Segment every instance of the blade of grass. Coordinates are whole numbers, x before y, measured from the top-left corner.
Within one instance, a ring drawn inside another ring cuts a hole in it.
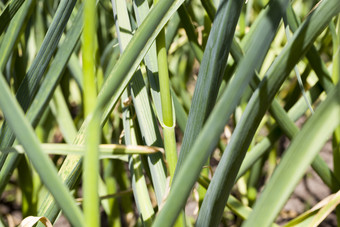
[[[220,101],[225,101],[223,98],[227,93],[229,89],[234,89],[241,86],[234,86],[236,79],[242,82],[238,83],[245,83],[244,88],[251,79],[248,75],[254,75],[255,70],[260,68],[271,43],[274,38],[282,16],[284,13],[289,1],[284,0],[280,1],[271,1],[267,8],[264,11],[264,15],[262,20],[258,22],[256,29],[253,33],[253,37],[249,41],[253,42],[253,45],[249,44],[249,49],[239,64],[239,69],[236,73],[235,78],[231,83],[230,86],[223,95]],[[222,180],[220,175],[214,175],[211,186],[208,188],[207,193],[203,201],[197,221],[197,223],[204,226],[211,225],[216,225],[220,222],[228,196],[233,185],[235,176],[225,178]],[[225,163],[224,170],[226,170],[225,175],[228,172],[227,163]],[[220,168],[224,165],[220,165],[217,167],[221,172]],[[218,182],[214,179],[216,176],[219,181]],[[216,169],[216,174],[221,174],[217,171]],[[232,165],[232,162],[228,163]]]
[[[281,136],[283,132],[287,132],[288,130],[283,131],[278,125],[274,125],[269,135],[260,142],[248,152],[243,161],[239,171],[236,179],[237,179],[246,173],[246,172],[255,162],[257,160],[278,140]],[[287,115],[292,120],[289,122],[294,122],[298,119],[304,114],[307,109],[304,101],[300,99],[289,111]],[[317,99],[322,91],[320,88],[321,86],[317,84],[310,89],[306,94],[309,101],[312,103]],[[294,135],[299,131],[294,129]],[[286,134],[292,135],[290,132]],[[294,136],[289,136],[291,138]],[[284,123],[284,121],[281,122]]]
[[[185,5],[184,3],[178,10],[178,13],[180,17],[182,25],[186,31],[186,33],[188,37],[189,43],[198,61],[201,62],[203,57],[203,52],[201,46],[199,45],[197,37],[195,33],[195,30],[192,23]]]
[[[276,92],[289,72],[299,59],[307,50],[318,34],[320,34],[332,17],[339,12],[340,8],[336,0],[327,0],[319,5],[315,12],[309,15],[309,17],[300,28],[294,36],[292,40],[284,49],[273,64],[267,73],[267,77],[262,82],[260,88],[256,90],[247,107],[248,111],[244,114],[242,128],[247,125],[244,130],[248,132],[255,131],[257,127],[250,123],[255,119],[258,124],[265,112],[266,108],[262,107],[270,103]],[[215,144],[226,122],[225,118],[221,119],[217,116],[225,116],[224,111],[227,101],[225,101],[215,107],[213,114],[208,120],[201,133],[192,147],[192,152],[185,163],[182,170],[178,173],[178,180],[174,180],[171,192],[165,205],[155,220],[155,224],[166,223],[171,222],[175,217],[180,208],[184,203],[191,188],[199,174],[200,170],[213,147],[211,144]],[[239,149],[237,155],[231,157],[225,161],[221,161],[225,163],[229,162],[239,166],[243,158],[240,158]],[[243,142],[236,143],[238,148],[241,144],[243,152],[247,151],[248,146]],[[290,54],[290,50],[294,50],[294,54]],[[214,132],[217,128],[221,128],[218,132]],[[225,96],[226,100],[230,100],[230,97]],[[243,138],[239,135],[234,138]],[[236,176],[237,171],[233,172]],[[250,142],[251,138],[246,140]],[[243,131],[238,133],[244,134]],[[248,133],[244,136],[248,136]]]
[[[332,35],[333,47],[333,55],[332,78],[335,83],[338,83],[340,76],[340,50],[339,46],[340,42],[340,19],[338,18],[337,22],[337,26],[334,25],[333,22],[330,22],[330,30]],[[333,159],[334,167],[334,172],[337,178],[340,179],[340,170],[339,165],[335,164],[340,162],[340,126],[335,129],[335,130],[333,134],[332,144],[333,150]],[[340,206],[336,206],[336,213],[338,224],[340,221]]]
[[[150,199],[143,172],[141,157],[137,155],[131,155],[129,163],[129,167],[132,174],[132,184],[133,192],[136,202],[137,208],[140,214],[142,219],[146,226],[151,226],[152,221],[154,216],[154,211]],[[129,106],[125,106],[122,102],[123,108],[123,121],[125,133],[125,144],[137,144],[136,134],[132,117],[132,113]],[[128,92],[127,90],[123,93],[122,98],[124,99],[128,98]]]
[[[96,72],[96,63],[95,54],[97,50],[97,42],[96,29],[97,17],[96,0],[86,0],[84,4],[84,14],[83,21],[84,27],[82,39],[82,49],[83,71],[83,84],[84,88],[83,92],[84,108],[84,117],[89,117],[89,126],[85,133],[86,141],[83,171],[83,184],[84,198],[83,207],[86,226],[91,227],[100,226],[99,201],[98,182],[99,184],[99,155],[98,146],[100,142],[100,138],[101,134],[100,129],[100,117],[96,115],[95,110],[97,93],[96,78],[95,76]]]
[[[167,25],[166,34],[166,47],[168,51],[170,47],[176,35],[180,25],[180,19],[178,13],[175,13],[172,18],[168,23]]]
[[[16,135],[19,141],[24,146],[30,160],[40,176],[43,182],[56,199],[58,203],[71,223],[75,226],[83,226],[84,223],[82,218],[82,214],[79,208],[75,204],[67,188],[63,184],[58,176],[53,164],[46,154],[43,153],[38,140],[34,134],[34,131],[25,117],[23,112],[18,103],[12,95],[7,85],[1,72],[0,73],[0,89],[2,98],[0,100],[0,106],[6,118],[8,123]]]
[[[340,109],[340,82],[328,96],[326,100],[320,104],[314,115],[307,121],[300,132],[296,135],[277,168],[255,205],[252,213],[244,224],[244,226],[252,226],[252,223],[257,223],[263,226],[268,226],[275,218],[279,211],[286,201],[305,172],[307,168],[312,162],[315,157],[332,132],[340,123],[339,119]],[[266,216],[258,215],[266,212]],[[268,203],[270,200],[270,206]]]
[[[212,182],[216,182],[217,185],[221,182],[225,181],[225,186],[228,186],[227,192],[229,192],[233,183],[233,176],[237,171],[238,167],[235,167],[240,164],[243,158],[242,154],[246,151],[257,126],[266,109],[263,105],[259,106],[259,103],[253,104],[254,98],[257,96],[263,98],[267,95],[272,96],[268,100],[272,100],[273,95],[275,92],[269,94],[269,91],[272,92],[270,84],[265,85],[266,78],[260,85],[261,89],[259,93],[255,92],[247,107],[246,111],[243,116],[241,121],[237,126],[235,130],[231,140],[222,158],[220,163],[224,163],[218,166],[214,176]],[[222,196],[226,195],[226,188],[220,189],[216,185],[216,188],[212,187],[211,191],[214,191]],[[255,114],[255,105],[258,105],[257,109],[261,112],[260,116]],[[257,121],[256,125],[252,124],[254,118]],[[303,49],[306,51],[308,46],[307,44]],[[268,77],[269,81],[274,77]],[[244,134],[244,130],[248,132],[247,134]],[[323,26],[325,26],[325,21],[323,21]],[[321,23],[318,25],[321,33],[320,28]],[[289,64],[292,64],[292,61],[289,61]],[[262,103],[268,103],[266,100]],[[208,190],[207,194],[212,192]],[[251,134],[249,130],[253,130]],[[289,54],[286,54],[287,59]],[[297,50],[293,52],[296,54]],[[276,85],[277,90],[279,86]],[[283,81],[284,77],[280,80]],[[304,35],[303,32],[301,37]],[[303,27],[299,30],[301,31]],[[292,45],[293,42],[289,44]],[[251,118],[250,116],[254,114]],[[219,200],[214,200],[217,202]]]
[[[37,207],[38,197],[34,191],[34,185],[32,173],[32,169],[28,162],[26,158],[22,158],[19,164],[17,169],[18,171],[19,183],[22,194],[22,203],[21,201],[22,206],[21,211],[22,209],[22,216],[25,217],[32,215],[34,215],[37,211]]]
[[[143,222],[144,226],[152,226],[152,221],[154,218],[154,212],[149,196],[149,194],[144,175],[143,174],[143,170],[142,166],[141,159],[138,155],[132,155],[131,159],[130,168],[134,173],[132,177],[132,181],[133,193],[135,194],[135,198],[139,198],[136,201],[137,207],[141,215]]]
[[[7,164],[1,172],[2,173],[4,177],[1,177],[1,192],[4,188],[6,183],[7,183],[10,176],[19,161],[19,157],[17,154],[13,154],[8,158],[12,159],[5,163]],[[5,135],[6,138],[4,140],[0,140],[5,143],[6,143],[7,140],[7,144],[12,143],[8,141],[13,141],[14,139],[14,135],[8,129],[8,127],[3,127],[2,135]],[[37,116],[39,116],[38,114]]]
[[[160,122],[163,122],[162,110],[161,103],[160,90],[158,76],[157,54],[156,51],[156,43],[153,43],[144,58],[145,65],[150,86],[150,91],[153,102],[155,106],[155,112],[157,117]],[[133,3],[134,11],[136,15],[137,25],[140,26],[150,11],[149,6],[147,1],[138,0],[134,0]]]
[[[175,92],[171,89],[171,93],[173,98],[174,107],[175,111],[176,119],[178,126],[181,130],[183,133],[185,130],[186,125],[187,121],[187,113],[186,113],[184,108],[180,102]]]
[[[99,191],[100,195],[109,194],[114,194],[119,193],[118,190],[118,185],[115,179],[114,174],[114,162],[111,160],[103,160],[103,175],[104,182],[100,183],[103,185],[99,187]],[[104,210],[108,217],[108,220],[109,226],[119,226],[121,222],[120,219],[121,213],[119,209],[118,198],[112,197],[106,200],[102,200],[100,196],[102,206]]]
[[[27,0],[23,6],[23,7],[18,10],[18,14],[12,19],[11,20],[8,26],[8,28],[2,40],[0,47],[0,54],[1,52],[0,61],[0,71],[3,71],[8,60],[12,52],[13,48],[17,41],[20,33],[22,30],[22,28],[30,15],[30,12],[32,12],[32,8],[35,4],[34,5],[35,1],[31,0]],[[1,23],[2,22],[4,21],[0,19]]]
[[[252,210],[250,207],[246,206],[236,198],[234,196],[230,195],[228,199],[227,206],[228,208],[238,216],[244,220],[246,220],[252,211]],[[201,175],[200,176],[198,179],[198,183],[203,187],[206,189],[209,187],[210,181],[210,180],[205,177]],[[276,227],[279,225],[275,224],[275,223],[271,226]]]
[[[57,121],[61,131],[63,135],[63,137],[66,142],[66,143],[71,144],[75,137],[76,137],[77,131],[77,130],[73,122],[72,117],[69,111],[60,86],[58,86],[55,91],[53,98],[50,103],[50,106],[51,110]]]
[[[301,77],[300,73],[297,66],[294,66],[294,70],[296,75],[299,87],[303,97],[304,97],[307,104],[308,104],[309,109],[313,115],[314,111],[306,96],[304,86]],[[291,39],[290,29],[288,24],[286,14],[283,18],[284,22],[285,30],[286,37],[288,41]]]
[[[158,70],[160,93],[161,99],[162,113],[162,117],[163,121],[161,123],[163,128],[166,157],[168,164],[170,179],[170,183],[174,175],[177,162],[177,155],[175,135],[175,125],[173,109],[172,100],[170,93],[170,85],[168,68],[167,51],[165,45],[165,32],[163,28],[156,39]],[[159,1],[155,0],[154,2],[156,3]],[[184,8],[183,4],[180,8]]]
[[[150,84],[151,93],[159,121],[163,129],[165,148],[167,151],[166,159],[167,159],[170,175],[170,182],[175,170],[177,159],[176,143],[174,131],[175,119],[173,116],[174,107],[172,105],[172,99],[170,98],[170,94],[164,96],[164,93],[170,93],[169,88],[169,79],[164,77],[168,77],[168,71],[166,53],[164,29],[162,30],[156,40],[157,44],[158,57],[156,51],[156,46],[152,45],[149,51],[145,57],[145,59],[148,77]],[[145,18],[149,11],[148,1],[134,1],[134,7],[136,14],[139,26]],[[144,122],[145,114],[141,115],[139,109],[151,105],[147,102],[138,109],[136,105],[137,117],[139,117],[139,122]],[[183,216],[178,221],[177,225],[183,226],[185,221]],[[157,200],[159,207],[163,201],[163,193],[162,198]],[[159,77],[157,76],[163,75],[163,81],[160,82]],[[164,63],[160,66],[158,59],[159,58]],[[140,78],[139,83],[143,85],[143,81]],[[134,98],[135,106],[137,102],[136,98]],[[144,102],[148,100],[147,96]],[[171,99],[163,101],[165,96],[165,99]],[[141,92],[137,92],[139,95]],[[164,84],[164,79],[166,83]],[[162,52],[162,54],[158,53]]]
[[[120,156],[118,155],[131,155],[136,154],[143,155],[155,153],[159,152],[164,153],[163,149],[158,147],[154,147],[135,145],[127,145],[129,146],[114,144],[101,144],[99,148],[101,158],[115,158]],[[62,155],[71,154],[84,155],[84,150],[85,146],[81,145],[63,144],[57,144],[50,143],[46,144],[40,144],[45,153],[50,154],[57,154]],[[20,154],[24,154],[25,152],[24,148],[20,145],[16,145],[16,146],[8,148],[1,149],[0,152],[4,153],[8,153],[15,152]],[[124,161],[128,160],[126,158],[122,157]]]
[[[38,53],[26,75],[17,92],[17,97],[22,107],[26,111],[33,99],[37,90],[40,81],[56,49],[64,29],[74,7],[76,1],[74,0],[68,1],[64,0],[60,2],[60,3],[51,25],[48,30],[42,45]]]
[[[25,22],[29,16],[29,13],[34,5],[35,1],[30,0],[25,3],[21,9],[19,9],[19,13],[12,19],[0,45],[0,72],[3,72],[6,64],[18,39],[21,30]],[[14,141],[13,133],[8,132],[6,133],[4,132],[8,131],[8,127],[6,125],[2,125],[0,133],[0,141],[13,141],[6,144],[4,142],[0,142],[0,147],[5,147],[10,144]],[[3,165],[7,157],[0,155],[0,170],[2,170]],[[12,136],[13,138],[8,138]]]
[[[13,1],[9,1],[6,6],[1,13],[0,18],[0,35],[2,34],[4,30],[12,19],[16,14],[19,10],[22,5],[25,1],[26,0],[11,0]]]
[[[132,97],[138,120],[138,123],[140,127],[141,133],[144,138],[144,143],[150,146],[163,146],[159,131],[157,129],[157,125],[156,120],[152,111],[148,96],[146,87],[140,70],[137,70],[132,79],[130,85],[131,97]],[[151,173],[153,183],[156,194],[158,204],[161,204],[165,190],[166,180],[166,175],[164,163],[162,161],[162,156],[156,154],[148,157],[148,161]],[[128,47],[126,47],[131,38],[131,34],[129,33],[131,30],[127,13],[126,7],[124,2],[116,2],[117,6],[115,6],[114,11],[114,15],[117,15],[116,27],[119,27],[119,31],[116,32],[119,34],[119,40],[122,51],[123,50]]]
[[[320,56],[315,46],[313,44],[305,55],[310,63],[310,65],[315,72],[319,79],[321,84],[323,87],[325,91],[330,91],[333,87],[334,86],[330,75],[326,66]],[[291,4],[290,4],[288,8],[287,9],[287,21],[290,28],[294,33],[297,30],[300,23],[297,17],[296,16]]]
[[[332,82],[332,79],[323,61],[319,55],[315,47],[311,46],[310,50],[307,52],[306,56],[311,66],[315,72],[319,79],[320,83],[328,93],[334,86]],[[339,181],[333,173],[319,156],[318,156],[312,164],[313,169],[318,173],[321,178],[334,192],[338,190],[339,186]],[[291,5],[287,8],[287,22],[294,32],[296,30],[298,25],[299,25],[299,21],[294,12]],[[297,132],[296,127],[292,126],[291,129],[293,128],[293,134]],[[281,127],[286,127],[284,126],[288,124],[282,121]],[[335,48],[334,53],[338,51],[336,47],[339,45],[335,44]],[[332,32],[332,24],[330,24],[330,29]],[[287,135],[292,135],[290,130]],[[334,160],[335,164],[338,162]],[[282,119],[282,117],[278,118]],[[333,38],[334,40],[334,35]]]
[[[244,164],[246,164],[241,166],[241,170],[238,175],[237,179],[244,174],[247,169],[259,158],[264,154],[266,150],[270,148],[271,144],[279,138],[278,130],[273,130],[269,137],[262,141],[261,142],[252,153],[251,152],[248,160],[247,156]],[[293,122],[289,121],[288,117],[283,110],[276,100],[274,100],[271,106],[270,111],[275,119],[286,134],[291,138],[294,134],[298,132],[297,128]],[[335,179],[333,172],[329,169],[326,163],[318,156],[312,165],[323,181],[332,188],[337,188],[337,186],[333,187],[330,182]],[[235,39],[232,44],[231,51],[233,56],[236,61],[240,61],[243,56],[243,52]],[[327,79],[326,81],[327,83],[323,82],[327,75],[327,71],[323,68],[319,70],[319,67],[313,66],[317,69],[316,71],[321,79],[323,83],[321,84],[326,84],[328,88],[330,86]],[[256,89],[260,81],[260,79],[255,76],[252,81],[251,85],[253,89]],[[253,26],[247,34],[247,41],[251,40],[252,33],[256,30],[256,26]],[[290,7],[287,13],[288,17],[291,21],[294,14],[291,7]],[[314,57],[315,52],[309,50],[309,55]],[[315,62],[315,57],[309,58],[312,64]],[[249,48],[249,42],[244,42],[244,46]],[[256,23],[261,20],[261,15],[259,15]],[[314,90],[319,90],[316,86]],[[301,113],[299,116],[304,112],[298,111]],[[209,6],[213,9],[215,7]],[[211,13],[213,13],[217,10],[215,10]],[[317,97],[315,94],[313,97]],[[264,15],[262,11],[262,16]],[[298,108],[294,108],[295,110]]]
[[[186,158],[193,143],[200,131],[204,123],[215,103],[217,96],[217,92],[224,74],[225,67],[236,26],[243,3],[239,1],[221,1],[218,12],[214,21],[214,24],[210,33],[199,71],[198,79],[196,84],[191,107],[188,118],[188,123],[184,135],[175,175],[180,171],[182,164]]]
[[[143,80],[142,75],[135,74],[136,76],[133,80],[131,86],[131,93],[137,116],[142,136],[144,137],[144,144],[151,146],[158,146],[162,147],[163,145],[161,137],[157,127],[157,123],[154,115],[151,108],[148,97],[146,87]],[[159,154],[153,155],[148,158],[149,167],[150,169],[158,204],[160,205],[163,201],[164,195],[166,188],[166,169],[165,165],[162,161],[162,156]]]
[[[275,100],[271,107],[270,111],[274,113],[274,118],[279,121],[280,127],[289,135],[290,139],[294,133],[297,133],[297,127],[291,122],[287,122],[287,116],[282,114],[284,113],[281,108]],[[326,163],[318,156],[312,165],[324,182],[332,188],[337,188],[338,183],[332,186],[331,181],[336,180],[333,173],[328,167]],[[271,143],[271,140],[275,141],[278,135],[278,134],[273,132],[271,137],[270,135],[269,140],[270,141],[266,140],[262,141],[250,155],[251,156],[247,160],[246,165],[251,166],[254,161],[258,159],[269,147]],[[242,51],[238,50],[237,46],[237,42],[233,42],[232,51],[234,50],[234,57],[236,61],[240,61],[241,57],[243,56]],[[327,70],[322,69],[320,70],[316,70],[320,78],[324,81],[323,78],[327,77]],[[258,81],[254,80],[252,84],[254,90],[258,84],[259,79],[257,79]],[[242,171],[238,173],[238,179],[247,168],[242,168]],[[311,62],[315,63],[315,57],[312,58],[310,57]],[[310,56],[315,55],[316,54],[309,50]],[[292,11],[287,14],[291,15]],[[318,69],[315,65],[314,68]],[[249,163],[248,160],[252,160]],[[319,64],[313,64],[316,65],[321,65]],[[248,35],[249,38],[250,31]]]
[[[26,75],[21,83],[16,95],[18,101],[25,113],[26,112],[34,97],[39,85],[41,79],[56,48],[70,15],[75,4],[75,0],[70,1],[64,0],[60,2],[59,6],[52,23],[46,35],[42,45],[38,53]],[[4,134],[7,138],[0,141],[2,147],[6,147],[11,146],[14,141],[14,137],[12,136],[10,132]],[[1,132],[2,136],[6,128],[6,122],[4,122],[2,126]]]
[[[106,116],[111,112],[122,92],[131,79],[133,74],[152,44],[159,32],[184,1],[185,0],[172,0],[168,1],[161,1],[153,7],[148,15],[135,33],[133,37],[126,48],[127,50],[123,54],[110,74],[98,97],[98,108],[104,108],[106,105],[103,115]],[[109,104],[105,103],[109,102]]]
[[[212,2],[209,0],[201,0],[202,5],[207,13],[211,21],[213,22],[214,19],[216,14],[216,9]]]
[[[46,75],[47,80],[43,81],[32,105],[27,112],[26,117],[31,123],[34,129],[39,122],[40,118],[48,104],[61,77],[62,73],[69,58],[80,36],[82,29],[82,6],[80,6],[79,11],[75,19],[73,24],[70,29],[65,38],[65,42],[62,43],[59,48],[53,62],[52,62]],[[16,154],[12,154],[5,163],[3,169],[1,169],[0,174],[3,174],[3,177],[0,177],[0,192],[2,192],[16,166],[19,160],[19,156]],[[8,147],[15,139],[14,135],[8,127],[3,126],[0,137],[4,147]],[[5,157],[6,156],[1,155],[1,157]]]
[[[168,66],[168,62],[166,45],[165,38],[165,29],[163,28],[160,32],[156,39],[157,58],[160,93],[162,112],[162,120],[161,124],[163,129],[164,142],[165,154],[168,165],[170,180],[169,186],[171,187],[171,184],[174,176],[177,163],[177,154],[175,134],[175,120],[172,100],[170,92],[170,84]],[[191,45],[195,53],[201,60],[201,55],[196,54],[201,53],[197,40],[192,40],[195,38],[190,34],[194,34],[192,26],[185,26],[187,27],[191,33],[189,33],[191,40]],[[184,17],[187,15],[185,6],[183,4],[179,9],[179,13],[182,18],[186,19],[187,23],[184,25],[189,25],[188,20],[190,18]],[[181,212],[180,217],[176,220],[175,226],[185,226],[184,212]],[[159,0],[154,0],[155,5]],[[199,49],[199,51],[195,51],[195,47]]]
[[[135,33],[125,52],[123,53],[103,86],[98,98],[98,108],[102,108],[106,105],[105,111],[99,111],[98,115],[103,115],[102,122],[103,124],[111,112],[122,92],[131,78],[133,73],[150,47],[160,30],[183,2],[183,0],[176,0],[172,1],[161,1],[156,5],[153,8],[143,23]],[[81,157],[77,155],[67,156],[67,157],[59,171],[61,177],[69,188],[73,188],[79,177],[81,172]],[[43,202],[39,213],[46,214],[42,216],[48,216],[50,220],[55,220],[59,211],[52,197],[48,196]],[[79,131],[75,143],[80,145],[85,140],[83,135],[88,123],[89,122],[85,121]],[[122,84],[121,81],[125,81]]]

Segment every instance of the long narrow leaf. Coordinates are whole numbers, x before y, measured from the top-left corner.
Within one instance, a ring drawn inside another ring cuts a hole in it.
[[[159,131],[157,129],[157,123],[154,114],[153,114],[146,87],[140,70],[137,70],[132,79],[130,84],[130,88],[131,94],[136,112],[141,133],[144,138],[145,144],[151,146],[163,146]],[[162,161],[162,157],[158,154],[148,156],[148,161],[156,195],[158,204],[161,204],[165,190],[166,182],[166,175],[165,166]],[[124,4],[117,2],[117,9],[113,7],[117,18],[116,27],[123,31],[118,31],[121,49],[124,50],[127,44],[131,38],[131,34],[128,32],[132,30],[131,29],[129,22],[126,8]]]
[[[123,158],[123,160],[127,161],[126,156],[118,156],[120,155],[139,154],[143,155],[144,154],[150,154],[159,152],[164,153],[164,151],[162,148],[145,146],[129,145],[128,146],[115,144],[104,144],[99,146],[99,149],[101,158]],[[48,143],[50,144],[41,144],[41,147],[44,153],[51,154],[65,155],[69,154],[84,155],[84,145],[58,144],[54,144]],[[19,145],[15,146],[10,148],[1,149],[1,152],[4,153],[16,152],[22,154],[26,153],[23,147]]]
[[[307,19],[294,36],[292,40],[284,49],[273,64],[267,73],[267,77],[263,80],[259,88],[255,92],[248,105],[243,117],[243,123],[238,123],[239,131],[234,131],[235,138],[244,139],[250,136],[246,141],[239,141],[235,142],[234,146],[227,146],[232,151],[238,150],[234,154],[233,152],[225,151],[220,163],[234,163],[236,169],[238,169],[251,140],[253,134],[266,110],[265,106],[270,104],[276,92],[289,72],[315,39],[317,35],[321,33],[332,17],[340,11],[340,6],[336,0],[328,0],[322,2],[319,6]],[[225,119],[218,120],[220,115],[224,116],[224,111],[227,101],[220,102],[214,110],[192,148],[187,160],[178,174],[178,180],[175,179],[172,186],[172,190],[165,205],[155,220],[155,224],[166,223],[173,221],[185,201],[190,190],[199,174],[201,168],[213,148],[211,144],[215,144],[221,130],[217,134],[213,133],[217,128],[222,126],[226,123]],[[215,173],[214,178],[221,178],[225,179],[225,171],[221,171],[219,174]],[[255,120],[256,124],[249,124]],[[225,98],[230,101],[230,96]],[[237,173],[234,169],[233,175]],[[290,53],[294,50],[294,54]],[[230,148],[235,147],[239,149]]]
[[[77,207],[68,190],[63,184],[58,176],[53,164],[46,154],[44,154],[31,126],[25,117],[23,112],[16,100],[11,94],[2,74],[0,72],[0,89],[1,93],[0,106],[6,117],[8,123],[16,135],[19,141],[22,143],[26,150],[29,158],[35,168],[46,186],[56,199],[61,208],[63,209],[65,214],[74,226],[83,226],[83,218],[80,209]]]
[[[239,69],[235,76],[235,79],[231,82],[230,86],[221,99],[222,102],[228,91],[236,88],[240,93],[245,89],[237,89],[242,86],[235,86],[235,81],[241,81],[247,85],[246,81],[250,81],[249,75],[254,75],[255,70],[259,68],[262,64],[262,62],[276,33],[277,28],[288,4],[287,0],[275,1],[276,0],[270,2],[269,6],[265,10],[264,16],[262,20],[258,22],[256,29],[251,40],[254,44],[250,45],[249,49],[239,64]],[[229,161],[228,163],[222,162],[218,167],[219,170],[216,170],[216,174],[220,174],[220,170],[224,166],[225,174],[230,172],[235,175],[223,178],[219,178],[220,175],[215,176],[212,181],[204,199],[202,205],[197,222],[198,224],[203,226],[212,225],[217,225],[223,213],[226,202],[231,189],[234,183],[234,180],[237,173],[229,169],[234,163]],[[247,77],[249,79],[242,79]]]
[[[201,130],[205,121],[214,105],[217,97],[218,91],[224,72],[226,63],[236,26],[243,3],[242,1],[221,1],[208,41],[201,64],[197,82],[195,87],[195,91],[193,96],[192,103],[188,118],[188,123],[185,131],[180,154],[176,170],[176,174],[178,173],[194,141]]]
[[[53,21],[47,33],[41,48],[38,53],[31,66],[18,89],[16,96],[20,104],[25,112],[26,112],[34,97],[37,91],[40,81],[57,46],[70,15],[75,4],[75,0],[65,0],[60,3],[57,11]],[[11,146],[14,141],[14,138],[9,131],[6,134],[6,138],[0,141],[2,147],[6,147]],[[6,122],[2,125],[1,134],[4,134],[6,129]]]
[[[277,169],[261,194],[261,196],[255,204],[253,211],[243,226],[252,226],[252,223],[256,223],[262,226],[268,226],[275,218],[298,182],[302,177],[306,170],[322,147],[333,131],[340,123],[339,114],[340,116],[340,82],[338,84],[323,103],[318,107],[315,113],[307,122],[302,129],[293,140],[281,161]],[[285,184],[281,184],[284,182],[290,182]],[[265,213],[265,216],[258,214],[262,214]],[[271,204],[267,204],[269,200]]]
[[[8,24],[9,22],[16,14],[25,0],[13,0],[9,2],[8,3],[5,8],[1,13],[0,18],[0,36]]]
[[[57,85],[60,80],[63,70],[80,36],[82,29],[82,19],[81,21],[82,13],[82,6],[80,6],[78,13],[74,19],[74,23],[71,27],[70,31],[66,34],[65,40],[60,46],[54,59],[46,75],[47,80],[44,80],[40,86],[40,88],[35,98],[35,102],[33,102],[26,115],[27,119],[31,122],[31,125],[35,128],[39,121],[40,117],[43,113],[51,98]],[[7,158],[6,155],[1,155],[2,158],[7,159],[7,163],[4,167],[6,169],[0,171],[4,177],[0,177],[0,193],[3,190],[10,176],[9,172],[12,173],[18,162],[19,158],[18,154],[13,154]],[[0,137],[3,141],[14,141],[14,134],[7,128],[3,126]],[[11,143],[7,142],[8,147]]]

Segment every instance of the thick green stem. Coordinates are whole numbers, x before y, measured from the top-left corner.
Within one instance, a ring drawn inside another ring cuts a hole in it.
[[[167,52],[165,44],[165,33],[163,29],[159,34],[156,40],[157,50],[158,65],[159,75],[159,80],[161,101],[163,122],[162,123],[164,135],[164,141],[166,157],[170,174],[171,182],[174,175],[175,170],[177,162],[177,156],[175,135],[174,126],[173,113],[172,102],[170,92],[170,86],[168,69],[167,56]]]
[[[168,67],[167,58],[167,52],[165,46],[165,34],[163,29],[159,34],[156,40],[157,48],[158,59],[159,75],[159,80],[161,95],[162,108],[163,122],[166,126],[171,127],[173,126],[173,117],[170,92],[169,81]]]
[[[161,101],[162,111],[162,116],[163,120],[162,124],[164,136],[164,145],[166,158],[168,165],[169,172],[170,178],[170,185],[175,174],[175,170],[177,163],[177,155],[175,133],[175,126],[173,114],[173,110],[172,101],[170,93],[170,87],[168,67],[167,56],[167,52],[165,40],[165,32],[163,28],[156,39],[158,70],[160,90]],[[184,212],[181,212],[174,226],[185,226],[185,217]]]
[[[98,183],[99,181],[99,158],[98,145],[100,141],[100,118],[98,114],[93,114],[91,117],[86,136],[86,148],[84,160],[83,187],[83,194],[84,200],[83,204],[85,220],[86,226],[92,227],[93,226],[100,226],[99,203]]]
[[[340,75],[340,57],[339,55],[340,49],[339,45],[340,41],[340,18],[338,18],[337,24],[336,28],[331,25],[330,26],[331,30],[333,30],[333,66],[332,78],[334,83],[338,83]],[[333,157],[334,169],[334,173],[338,180],[340,179],[340,168],[338,164],[339,162],[340,164],[340,127],[337,127],[334,132],[333,135],[333,142],[332,140],[333,148]],[[339,223],[340,221],[340,206],[337,206],[336,209],[337,222]],[[336,185],[336,182],[334,182],[334,185]]]
[[[176,144],[174,127],[171,127],[163,126],[164,142],[166,158],[168,164],[169,172],[171,180],[172,181],[173,176],[174,176],[176,164],[177,164],[177,157]]]
[[[84,115],[90,119],[86,135],[86,148],[84,160],[83,186],[84,194],[84,201],[83,205],[84,209],[86,227],[87,226],[95,227],[100,226],[99,205],[98,186],[99,176],[98,178],[99,168],[99,156],[98,145],[100,142],[100,114],[95,112],[96,98],[97,95],[95,81],[95,73],[96,69],[95,64],[96,38],[96,0],[86,0],[84,8],[84,26],[82,47],[84,86],[84,91],[83,95],[84,101]]]

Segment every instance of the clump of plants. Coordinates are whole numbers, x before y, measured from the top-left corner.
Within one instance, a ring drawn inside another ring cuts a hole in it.
[[[49,226],[63,216],[73,226],[254,226],[277,226],[277,217],[310,166],[331,191],[330,195],[311,208],[287,221],[286,226],[318,226],[334,211],[339,224],[340,148],[340,60],[339,56],[340,28],[340,5],[338,0],[305,1],[273,0],[200,0],[139,0],[85,1],[67,0],[1,0],[0,5],[0,179],[1,205],[7,211],[1,213],[1,226],[14,226],[10,216],[13,210],[20,209],[22,226],[44,225]],[[330,167],[319,155],[325,143],[331,143],[334,168]],[[282,146],[282,137],[289,141],[289,145]]]

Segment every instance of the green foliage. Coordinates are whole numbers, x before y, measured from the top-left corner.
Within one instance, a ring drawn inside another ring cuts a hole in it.
[[[308,175],[308,167],[312,167],[333,194],[312,208],[306,206],[304,213],[288,222],[287,226],[319,225],[334,209],[338,223],[340,219],[339,197],[340,179],[338,163],[340,159],[340,85],[339,81],[340,5],[338,0],[304,1],[274,0],[267,1],[249,0],[245,3],[238,0],[202,1],[166,0],[153,1],[139,0],[86,1],[64,0],[9,0],[0,2],[0,178],[1,205],[19,203],[23,219],[27,216],[45,217],[54,224],[62,213],[73,226],[127,225],[146,226],[277,226],[280,214],[301,179]],[[320,153],[326,143],[332,143],[334,170],[321,158]],[[9,225],[6,214],[0,213],[0,225]],[[282,137],[290,140],[290,146],[282,145]],[[196,205],[190,209],[188,203]]]

